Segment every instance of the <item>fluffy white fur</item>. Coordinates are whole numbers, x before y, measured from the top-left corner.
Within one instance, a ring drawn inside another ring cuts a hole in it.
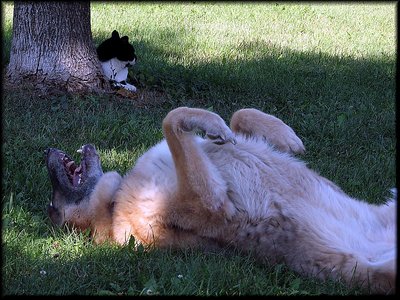
[[[233,115],[229,128],[217,114],[205,110],[181,107],[171,111],[163,121],[164,140],[151,148],[140,157],[131,171],[122,178],[116,172],[103,174],[90,197],[91,206],[87,214],[96,241],[101,242],[108,238],[120,244],[125,244],[132,235],[137,242],[158,247],[196,247],[209,248],[232,247],[255,255],[259,260],[270,264],[283,263],[304,276],[314,276],[323,280],[329,278],[343,281],[350,286],[356,284],[366,287],[377,293],[393,293],[395,289],[396,271],[396,204],[394,197],[382,205],[374,205],[347,195],[335,184],[308,168],[306,164],[292,154],[305,152],[303,144],[291,128],[275,117],[253,109],[241,109]],[[88,202],[81,201],[79,213],[81,218]],[[204,139],[192,133],[198,130],[203,131],[208,138]]]
[[[290,152],[304,152],[304,146],[292,129],[277,118],[252,110],[242,110],[231,126],[237,130],[235,136],[213,113],[180,108],[170,113],[163,122],[164,133],[167,139],[152,148],[139,159],[131,172],[127,174],[115,199],[115,212],[113,218],[113,238],[120,243],[125,243],[127,236],[134,235],[136,239],[145,243],[153,242],[157,245],[186,246],[185,240],[176,241],[160,229],[161,224],[172,224],[203,238],[210,238],[219,244],[228,245],[253,253],[262,260],[272,263],[283,261],[296,271],[323,279],[333,278],[372,286],[373,291],[386,292],[394,289],[394,277],[396,273],[396,213],[394,199],[382,205],[373,205],[347,195],[333,183],[308,168],[305,163],[292,156]],[[219,146],[208,139],[202,139],[186,131],[201,129],[209,136],[218,137],[226,142]],[[182,213],[178,205],[185,206],[185,201],[194,208],[190,213]],[[195,208],[198,194],[207,210]],[[208,211],[221,217],[214,221],[208,217]],[[183,193],[184,197],[175,205],[176,198]],[[190,187],[189,194],[181,190]],[[243,128],[250,123],[249,132]],[[175,207],[174,212],[169,211],[168,207]],[[188,245],[194,243],[189,237]],[[236,140],[235,144],[225,141]],[[276,147],[285,150],[277,152]],[[169,237],[163,241],[163,234]],[[131,212],[132,218],[126,213]]]

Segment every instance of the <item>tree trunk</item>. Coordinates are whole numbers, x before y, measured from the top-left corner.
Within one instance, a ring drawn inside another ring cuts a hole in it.
[[[100,62],[97,57],[96,50],[92,40],[90,17],[90,2],[60,2],[56,1],[42,2],[26,2],[14,1],[13,34],[10,55],[10,61],[7,71],[7,77],[9,82],[18,84],[26,82],[33,84],[42,91],[57,90],[75,93],[82,93],[99,92],[110,89],[110,85],[103,75]]]

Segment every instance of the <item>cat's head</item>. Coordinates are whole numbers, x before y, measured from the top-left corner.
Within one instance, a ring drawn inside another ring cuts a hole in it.
[[[98,46],[97,51],[98,57],[101,62],[107,61],[113,58],[117,58],[118,60],[130,63],[132,66],[136,61],[137,59],[133,45],[129,43],[129,38],[126,36],[120,37],[118,31],[114,30],[110,38],[105,40]]]

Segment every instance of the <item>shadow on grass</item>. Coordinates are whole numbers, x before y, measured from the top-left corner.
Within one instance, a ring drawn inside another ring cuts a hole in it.
[[[155,88],[162,90],[168,100],[161,105],[165,112],[178,106],[185,106],[209,108],[220,114],[226,121],[237,108],[254,107],[275,115],[293,127],[305,143],[308,150],[306,158],[315,167],[324,172],[333,166],[348,164],[349,171],[337,169],[325,173],[347,190],[362,190],[360,197],[376,201],[382,194],[368,195],[364,188],[367,181],[376,182],[378,177],[383,190],[395,184],[390,178],[395,178],[393,164],[382,157],[389,153],[389,160],[393,161],[395,150],[395,70],[396,62],[395,57],[386,56],[357,58],[332,56],[325,53],[301,52],[259,41],[241,42],[229,51],[237,54],[238,59],[223,57],[205,62],[200,61],[185,66],[171,62],[179,61],[181,54],[167,51],[168,47],[139,40],[135,45],[140,63],[131,71],[132,76],[144,79],[138,83],[142,89]],[[168,35],[170,44],[179,44],[184,31],[173,31],[165,29],[156,33],[155,38]],[[366,162],[375,165],[365,168],[367,174],[364,179],[357,180],[359,170]],[[315,154],[320,155],[327,160],[315,159]]]
[[[380,93],[378,105],[383,101],[393,103],[395,83],[395,57],[366,58],[354,59],[350,57],[335,57],[322,53],[300,52],[259,41],[241,42],[236,47],[232,47],[231,52],[237,53],[240,58],[234,59],[224,56],[204,62],[194,62],[186,66],[170,61],[178,61],[182,54],[175,51],[168,52],[168,46],[153,44],[144,41],[134,42],[139,59],[137,64],[132,73],[143,73],[150,78],[150,83],[161,87],[164,91],[173,93],[176,103],[191,101],[195,103],[197,94],[209,96],[205,99],[206,104],[225,106],[229,103],[229,109],[240,107],[244,104],[253,105],[267,109],[274,106],[289,108],[288,103],[295,102],[296,108],[323,101],[327,104],[344,102],[358,104]],[[184,39],[182,33],[165,29],[157,32],[158,36],[169,36],[169,44],[177,44]],[[148,77],[144,79],[143,86],[146,87]],[[211,97],[218,96],[217,100]],[[101,42],[96,40],[96,44]]]

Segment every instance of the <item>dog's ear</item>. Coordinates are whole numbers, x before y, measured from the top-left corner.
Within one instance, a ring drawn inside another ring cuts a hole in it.
[[[118,31],[114,30],[112,33],[112,38],[115,39],[119,39],[120,38],[119,35]]]
[[[123,36],[121,39],[122,42],[124,43],[128,43],[129,41],[129,40],[128,36]]]

